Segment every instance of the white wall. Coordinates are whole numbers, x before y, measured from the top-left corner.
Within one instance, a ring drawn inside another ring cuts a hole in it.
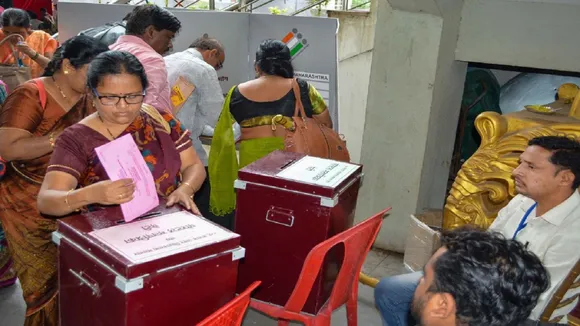
[[[463,9],[458,42],[455,56],[457,60],[472,62],[478,62],[513,66],[570,71],[580,71],[580,62],[578,58],[580,39],[580,1],[567,1],[569,4],[558,4],[564,2],[553,3],[524,1],[486,0],[465,0]]]

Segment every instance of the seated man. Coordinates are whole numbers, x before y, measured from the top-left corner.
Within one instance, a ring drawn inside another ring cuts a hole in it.
[[[565,137],[547,136],[532,139],[520,158],[520,164],[513,172],[517,195],[502,209],[489,229],[500,232],[505,236],[527,245],[540,258],[550,274],[551,286],[541,297],[529,318],[534,320],[538,319],[556,290],[580,257],[580,236],[580,195],[577,190],[580,183],[580,142]],[[409,316],[410,303],[422,273],[418,272],[382,279],[375,289],[375,301],[387,326],[405,326],[413,323]],[[575,305],[571,303],[570,310]],[[566,318],[560,321],[566,323]]]
[[[457,325],[474,326],[488,326],[525,325],[526,320],[543,292],[549,287],[549,276],[538,257],[517,240],[507,240],[500,232],[488,232],[468,227],[464,227],[442,233],[442,246],[430,259],[424,268],[424,274],[415,290],[412,305],[412,311],[420,326],[453,326]]]

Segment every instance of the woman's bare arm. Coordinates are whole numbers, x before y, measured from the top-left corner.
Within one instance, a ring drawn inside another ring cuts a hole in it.
[[[191,145],[189,148],[185,150],[180,153],[181,165],[182,183],[179,188],[185,187],[183,189],[192,195],[199,190],[206,177],[205,169],[197,154]]]
[[[51,137],[53,143],[56,138],[57,134],[39,137],[32,136],[32,134],[25,130],[14,128],[0,128],[0,154],[4,160],[8,161],[23,160],[28,160],[37,158],[43,156],[52,152],[54,143],[51,144]]]
[[[44,55],[40,53],[37,54],[39,55],[35,58],[34,59],[35,55],[34,55],[30,58],[37,63],[40,66],[44,68],[46,68],[52,57],[52,53],[45,53]]]
[[[122,179],[114,181],[107,180],[101,181],[83,188],[76,189],[78,182],[75,177],[67,173],[59,171],[49,171],[46,174],[37,199],[37,204],[38,210],[42,213],[53,216],[63,216],[78,210],[83,207],[93,204],[100,204],[107,205],[122,204],[132,200],[135,186],[131,179]]]
[[[73,176],[67,173],[59,171],[50,171],[45,174],[44,180],[38,195],[37,202],[38,209],[41,213],[54,216],[61,216],[69,214],[82,207],[91,204],[86,193],[90,192],[90,187],[73,190],[77,185],[77,179]]]

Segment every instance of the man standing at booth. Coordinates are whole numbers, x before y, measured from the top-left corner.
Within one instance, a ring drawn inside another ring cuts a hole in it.
[[[489,230],[500,232],[507,238],[516,240],[524,244],[541,259],[550,275],[550,287],[540,297],[529,318],[533,320],[538,320],[555,292],[580,258],[580,196],[578,189],[580,182],[580,142],[569,138],[557,136],[545,136],[532,139],[520,157],[520,164],[513,172],[517,194],[499,213]],[[393,326],[412,324],[408,321],[412,297],[423,275],[422,271],[382,279],[375,289],[375,301],[386,325]],[[566,323],[566,315],[574,308],[576,299],[569,305],[557,310],[559,315],[565,316],[559,321]]]
[[[218,80],[217,71],[221,69],[225,61],[225,51],[221,42],[205,34],[193,42],[187,50],[167,56],[165,60],[172,97],[173,113],[191,133],[191,137],[195,150],[205,166],[207,173],[208,158],[199,137],[203,134],[205,129],[212,130],[217,122],[224,103],[223,91]],[[209,212],[209,179],[207,178],[195,196],[195,202],[203,216],[229,229],[233,228],[228,218],[215,216]]]
[[[167,52],[173,47],[172,42],[175,36],[181,30],[181,23],[170,11],[155,5],[142,5],[135,8],[127,19],[125,35],[120,36],[116,42],[110,46],[111,50],[128,52],[134,55],[141,63],[144,67],[148,79],[149,85],[146,90],[146,95],[143,102],[161,110],[171,111],[170,91],[169,86],[166,66],[162,55]]]

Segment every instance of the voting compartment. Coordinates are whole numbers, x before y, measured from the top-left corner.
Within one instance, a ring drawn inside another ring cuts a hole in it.
[[[151,213],[126,224],[118,207],[104,209],[59,220],[57,231],[53,233],[53,240],[58,246],[60,318],[62,326],[82,326],[104,325],[127,326],[194,325],[234,298],[239,258],[243,257],[245,251],[240,245],[240,236],[207,220],[177,208],[166,208],[163,203]]]
[[[245,258],[239,264],[238,293],[255,281],[260,280],[263,284],[253,293],[255,299],[279,305],[284,305],[293,291],[306,257],[314,246],[352,226],[358,193],[362,177],[362,167],[358,165],[307,156],[303,154],[276,151],[247,166],[239,171],[235,184],[237,195],[235,231],[242,237],[241,244],[247,251]],[[344,252],[343,247],[337,247],[327,255],[320,275],[318,275],[304,309],[308,313],[317,313],[328,299],[341,264]]]

